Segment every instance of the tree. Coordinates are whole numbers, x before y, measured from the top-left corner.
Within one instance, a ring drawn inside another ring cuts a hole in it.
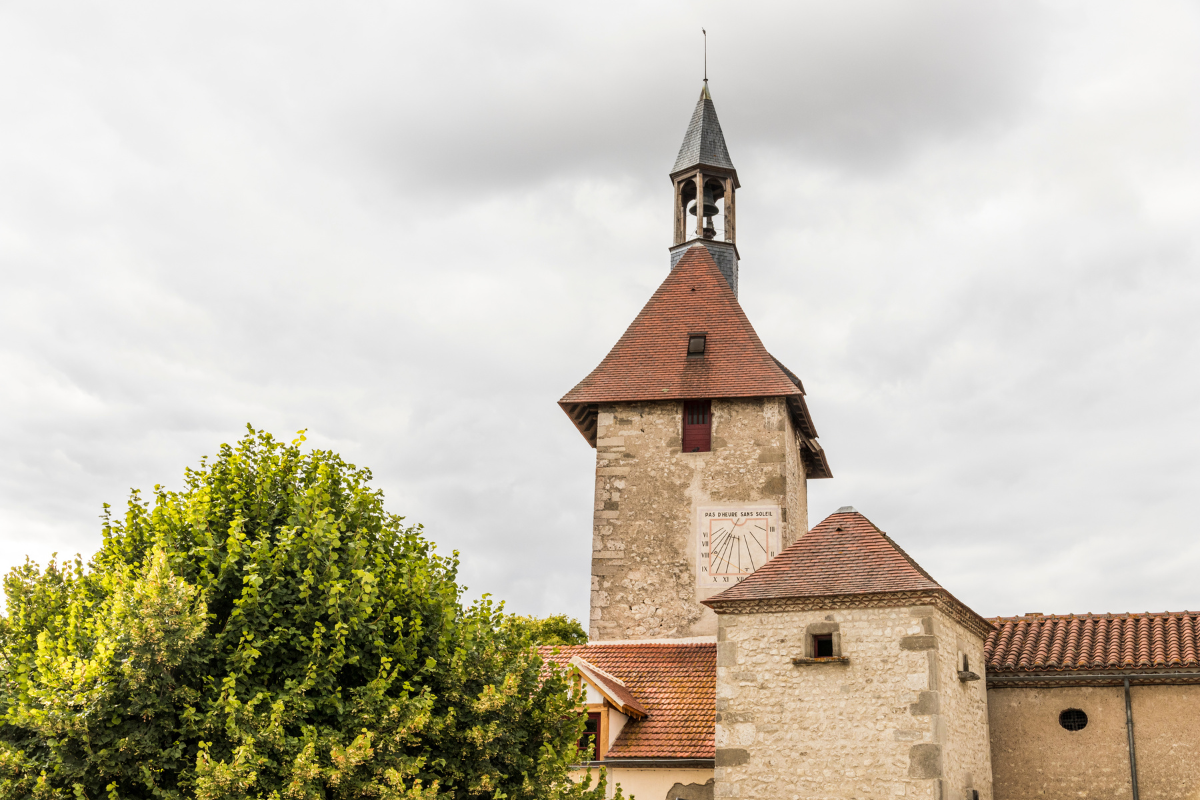
[[[566,646],[587,644],[588,636],[578,621],[566,615],[553,615],[543,618],[528,616],[511,615],[505,619],[505,626],[512,633],[527,633],[532,644],[549,646],[556,645]]]
[[[243,439],[187,472],[178,493],[155,486],[152,504],[134,491],[122,518],[105,506],[102,547],[89,562],[51,563],[43,570],[28,562],[5,577],[8,615],[0,625],[0,798],[381,798],[403,800],[490,798],[602,798],[603,787],[572,783],[567,776],[584,725],[565,675],[544,666],[533,650],[530,629],[505,624],[506,616],[487,597],[464,608],[457,579],[457,557],[440,557],[418,527],[384,510],[382,493],[370,486],[371,474],[328,451],[301,452],[302,435],[289,446],[251,428]]]

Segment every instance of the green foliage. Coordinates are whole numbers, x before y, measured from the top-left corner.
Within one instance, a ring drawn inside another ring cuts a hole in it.
[[[587,644],[588,635],[579,622],[573,618],[566,615],[553,615],[543,618],[528,616],[511,615],[505,618],[504,624],[507,630],[514,634],[525,633],[532,644],[550,646],[555,645],[566,646]]]
[[[438,556],[419,528],[384,510],[382,493],[369,485],[371,474],[326,451],[301,452],[302,436],[288,446],[252,429],[241,441],[186,472],[183,491],[155,490],[152,504],[134,493],[121,519],[106,510],[103,546],[88,564],[53,562],[43,570],[28,562],[5,577],[9,617],[0,620],[0,798],[273,798],[382,798],[386,800],[465,800],[469,798],[550,798],[600,800],[604,787],[572,783],[567,775],[583,725],[565,676],[551,669],[547,677],[524,628],[514,625],[488,598],[463,608],[455,558]]]

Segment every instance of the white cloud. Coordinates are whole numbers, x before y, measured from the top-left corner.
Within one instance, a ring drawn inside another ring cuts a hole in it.
[[[443,548],[462,550],[466,583],[529,612],[586,614],[593,454],[554,403],[604,355],[664,275],[670,224],[668,171],[698,91],[699,26],[708,26],[713,93],[744,188],[738,197],[743,303],[768,347],[802,376],[837,478],[812,485],[813,519],[851,502],[886,529],[949,588],[982,613],[1193,608],[1200,550],[1189,530],[1197,481],[1200,213],[1200,15],[1194,5],[881,3],[607,5],[602,13],[555,4],[403,4],[356,8],[298,4],[11,5],[0,12],[0,407],[0,566],[97,547],[100,502],[121,503],[130,486],[176,485],[183,469],[252,422],[282,435],[307,426],[312,441],[372,467],[393,509],[423,523]]]

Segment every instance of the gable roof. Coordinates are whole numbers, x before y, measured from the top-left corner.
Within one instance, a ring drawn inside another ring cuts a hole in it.
[[[710,166],[734,170],[711,96],[705,83],[692,116],[674,166],[670,172],[674,174],[682,170],[697,166]]]
[[[628,689],[622,680],[592,664],[577,654],[569,660],[568,664],[576,668],[584,679],[588,681],[609,703],[627,715],[639,719],[645,717],[648,713],[645,708]]]
[[[663,644],[659,643],[592,644],[564,647],[542,647],[538,649],[544,659],[566,666],[576,657],[620,680],[626,689],[646,711],[645,718],[629,720],[608,751],[606,758],[711,759],[715,756],[716,643]]]
[[[1128,614],[1044,615],[1038,614],[992,619],[995,629],[988,637],[985,648],[989,678],[1010,674],[1053,671],[1146,670],[1169,668],[1200,669],[1200,612],[1175,612]]]
[[[719,611],[734,608],[746,601],[787,600],[836,598],[851,606],[856,596],[862,600],[869,596],[874,604],[881,604],[889,595],[930,596],[948,604],[961,622],[985,635],[992,625],[951,595],[889,537],[862,514],[847,506],[832,514],[759,569],[734,586],[702,602]]]

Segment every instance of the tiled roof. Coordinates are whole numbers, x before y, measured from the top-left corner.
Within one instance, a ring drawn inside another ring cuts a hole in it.
[[[671,173],[676,173],[684,169],[704,165],[734,170],[712,100],[705,83],[687,130],[676,161]]]
[[[736,585],[711,598],[712,604],[751,599],[813,597],[833,595],[941,590],[940,585],[888,537],[858,511],[839,512],[832,514],[762,567]]]
[[[581,656],[577,655],[572,657],[569,663],[577,668],[588,681],[617,708],[627,715],[637,718],[642,718],[646,716],[647,710],[628,689],[622,680],[599,668]]]
[[[700,244],[690,247],[601,363],[560,400],[560,404],[703,398],[784,396],[804,394],[767,352],[708,250]],[[687,358],[689,334],[706,333],[705,355],[698,358]]]
[[[715,757],[715,723],[716,645],[707,643],[667,644],[595,644],[539,649],[544,658],[565,666],[575,655],[620,679],[628,690],[647,711],[645,719],[630,719],[608,752],[607,758],[667,758],[710,759]]]
[[[1176,612],[1129,614],[1033,615],[992,619],[996,628],[987,640],[985,650],[989,674],[1055,671],[1155,669],[1160,668],[1200,668],[1200,612]]]

